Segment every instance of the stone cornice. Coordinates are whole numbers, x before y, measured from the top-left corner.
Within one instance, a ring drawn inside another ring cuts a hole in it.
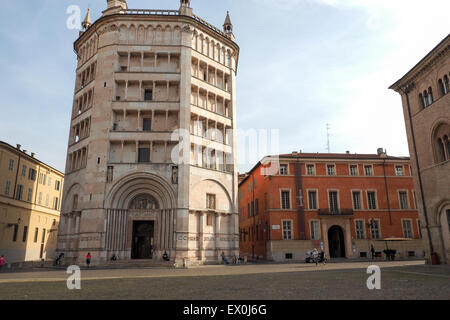
[[[421,76],[428,71],[450,53],[450,34],[442,41],[431,51],[415,66],[406,74],[399,80],[391,86],[389,88],[403,95],[405,91],[403,88],[408,87],[413,87],[414,82]]]

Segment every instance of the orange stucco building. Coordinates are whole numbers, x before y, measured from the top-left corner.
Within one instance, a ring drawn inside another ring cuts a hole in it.
[[[397,257],[423,257],[422,233],[416,207],[414,188],[409,158],[389,156],[380,148],[376,154],[342,154],[294,153],[275,157],[269,156],[260,161],[252,170],[242,177],[239,187],[240,252],[250,258],[280,261],[293,260],[304,260],[306,252],[315,248],[324,250],[328,257],[364,258],[369,256],[372,244],[379,255],[386,249],[386,242],[380,240],[391,237],[410,239],[406,241],[388,242],[389,248],[397,250]],[[269,174],[268,167],[277,166],[276,174]]]

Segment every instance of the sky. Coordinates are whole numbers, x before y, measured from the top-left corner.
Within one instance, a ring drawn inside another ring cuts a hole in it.
[[[238,128],[243,130],[256,129],[279,130],[279,153],[289,153],[293,151],[314,152],[327,152],[327,136],[326,123],[330,125],[330,152],[376,153],[377,148],[384,147],[390,155],[401,156],[409,155],[400,96],[387,88],[404,75],[443,39],[450,33],[450,0],[430,0],[426,2],[410,0],[192,0],[191,5],[196,15],[219,27],[223,25],[226,11],[230,11],[234,32],[240,51],[236,91]],[[93,20],[99,18],[106,5],[104,0],[16,0],[3,2],[0,14],[0,140],[14,145],[19,144],[29,152],[35,152],[38,159],[62,171],[65,164],[75,79],[76,59],[72,45],[78,36],[78,30],[69,30],[65,24],[70,15],[65,12],[70,5],[78,5],[82,10],[82,19],[90,6]],[[128,8],[179,9],[179,0],[128,0]],[[245,156],[238,155],[240,172],[248,170],[256,163],[244,161]]]

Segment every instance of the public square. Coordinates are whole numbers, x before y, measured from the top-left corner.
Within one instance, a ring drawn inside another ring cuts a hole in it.
[[[137,299],[160,300],[301,300],[335,300],[339,299],[374,300],[421,299],[448,300],[450,296],[450,268],[446,266],[435,266],[425,265],[423,261],[400,261],[390,262],[379,261],[369,262],[340,262],[316,266],[312,264],[253,264],[233,266],[225,266],[221,265],[196,267],[185,269],[155,268],[125,269],[81,269],[81,290],[67,290],[67,275],[65,270],[37,269],[29,272],[7,273],[0,273],[0,299],[7,300],[11,299],[28,300],[42,299],[49,300],[77,300],[81,299],[94,300],[133,300]],[[367,267],[373,264],[381,267],[381,290],[369,290],[365,284],[368,278]]]

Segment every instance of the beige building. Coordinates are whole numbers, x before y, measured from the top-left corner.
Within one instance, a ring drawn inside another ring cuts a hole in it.
[[[443,263],[450,263],[450,93],[450,34],[401,79],[389,88],[401,94],[410,152],[412,158],[415,186],[426,246],[428,259],[432,260],[432,256],[436,257]]]
[[[38,261],[42,259],[54,259],[57,239],[57,234],[60,217],[60,202],[64,177],[62,173],[36,159],[32,152],[30,156],[26,150],[21,150],[21,146],[14,147],[0,140],[0,255],[4,255],[7,263],[30,261]]]
[[[129,10],[125,0],[108,0],[106,9],[98,20],[91,24],[89,11],[83,23],[83,30],[74,44],[78,62],[67,159],[65,187],[58,241],[58,251],[64,252],[69,261],[82,262],[89,251],[92,255],[94,265],[104,263],[115,255],[121,260],[148,259],[159,261],[166,251],[171,261],[181,264],[198,264],[218,261],[222,252],[229,256],[238,253],[238,212],[236,204],[238,179],[236,167],[235,136],[232,130],[236,127],[235,82],[239,50],[234,40],[230,18],[228,14],[222,31],[193,14],[189,0],[181,0],[179,10]]]

